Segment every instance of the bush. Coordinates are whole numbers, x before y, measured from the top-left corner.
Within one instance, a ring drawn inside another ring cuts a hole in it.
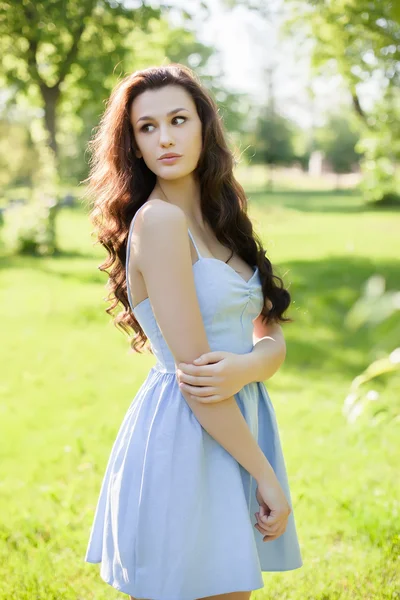
[[[25,204],[19,204],[9,205],[3,214],[4,222],[2,229],[3,242],[7,251],[13,254],[48,255],[54,254],[57,250],[56,243],[55,220],[59,205],[56,201],[48,201],[36,201]]]

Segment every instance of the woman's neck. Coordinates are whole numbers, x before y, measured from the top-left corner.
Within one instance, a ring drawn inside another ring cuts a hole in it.
[[[158,197],[172,204],[179,206],[184,212],[190,224],[193,222],[200,224],[204,223],[201,208],[200,188],[197,183],[191,179],[184,178],[186,180],[181,179],[177,181],[157,180],[156,184],[153,190],[153,195]]]

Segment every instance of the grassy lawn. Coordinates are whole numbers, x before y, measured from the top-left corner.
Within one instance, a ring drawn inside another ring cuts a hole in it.
[[[300,570],[284,573],[264,573],[265,589],[254,593],[252,600],[334,600],[400,598],[399,564],[400,534],[398,483],[399,448],[400,376],[383,378],[372,385],[381,395],[354,423],[348,425],[341,409],[352,379],[386,348],[383,326],[351,332],[343,327],[344,316],[359,295],[366,279],[376,272],[385,276],[388,289],[399,288],[398,269],[400,212],[365,210],[357,193],[278,190],[270,195],[249,187],[250,214],[270,256],[292,293],[294,323],[284,326],[288,350],[284,367],[266,384],[276,409],[290,482],[304,565]],[[0,488],[0,600],[102,600],[127,597],[108,586],[99,578],[98,567],[83,561],[101,480],[118,427],[130,403],[154,361],[153,356],[131,354],[126,337],[114,327],[104,309],[106,275],[97,270],[104,252],[92,243],[90,228],[83,211],[64,209],[58,222],[59,241],[64,253],[55,259],[3,258],[0,263],[2,327],[1,362],[4,368],[1,381]]]

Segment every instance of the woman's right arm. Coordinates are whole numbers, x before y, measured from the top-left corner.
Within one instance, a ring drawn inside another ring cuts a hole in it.
[[[211,350],[207,338],[197,297],[192,267],[188,229],[188,225],[185,214],[179,207],[157,199],[148,201],[148,205],[142,209],[137,217],[132,234],[131,253],[144,279],[149,299],[157,322],[169,348],[174,357],[176,366],[179,362],[191,363],[196,357]],[[201,403],[180,391],[203,428],[223,447],[257,480],[276,482],[274,471],[252,434],[233,396],[223,402],[208,404]]]

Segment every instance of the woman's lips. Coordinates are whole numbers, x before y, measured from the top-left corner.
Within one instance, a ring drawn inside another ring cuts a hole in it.
[[[167,164],[171,164],[181,158],[181,156],[175,156],[171,157],[163,158],[159,159],[162,163]]]

